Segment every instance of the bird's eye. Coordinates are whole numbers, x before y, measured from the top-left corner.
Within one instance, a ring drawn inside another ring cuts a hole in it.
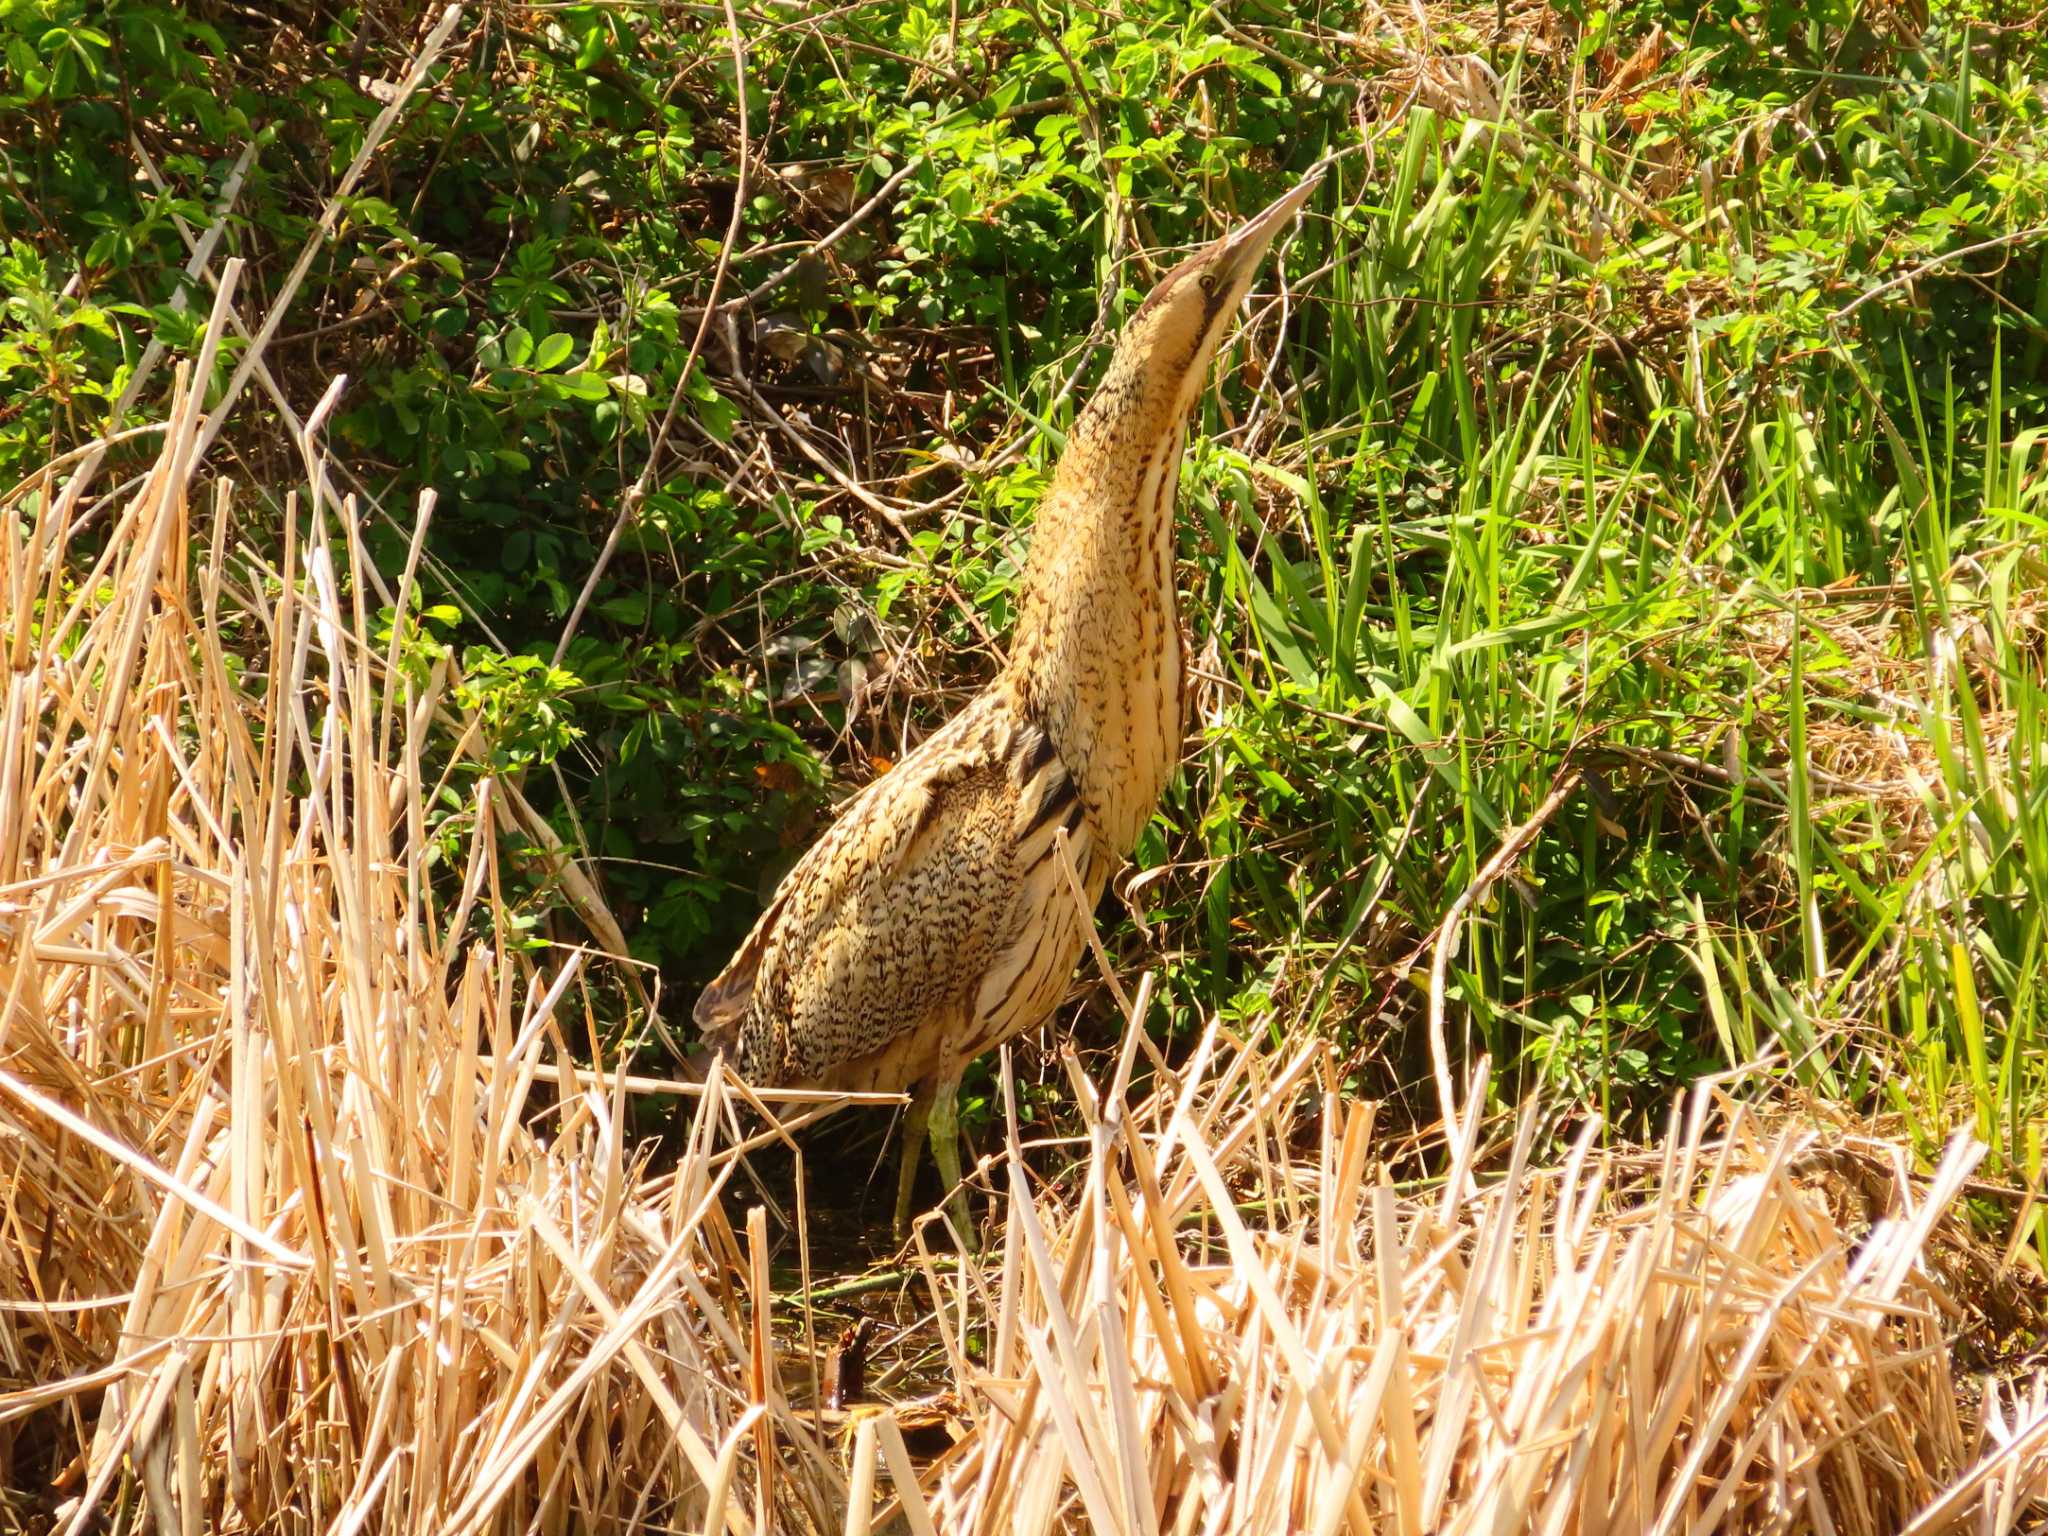
[[[1197,284],[1201,292],[1207,296],[1213,296],[1217,289],[1217,278],[1214,273],[1205,271],[1197,275]]]

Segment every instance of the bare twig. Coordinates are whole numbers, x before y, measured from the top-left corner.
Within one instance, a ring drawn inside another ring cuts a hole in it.
[[[1890,292],[1909,285],[1939,268],[1973,256],[2030,242],[2048,235],[2048,225],[2038,225],[1948,251],[1919,264],[1902,274],[1870,288],[1831,313],[1827,318],[1832,322],[1842,322],[1864,305]]]
[[[831,249],[850,234],[856,231],[890,200],[901,186],[927,159],[927,151],[920,150],[911,154],[860,207],[850,213],[828,233],[808,245],[803,253],[744,294],[727,301],[723,308],[732,314],[758,303],[795,275],[805,263]],[[715,290],[708,309],[717,307]]]
[[[162,359],[166,348],[160,335],[154,335],[110,411],[106,429],[100,441],[94,445],[74,479],[72,496],[82,497],[101,464],[108,446],[120,435],[122,421]],[[195,243],[181,218],[176,222],[191,251],[183,273],[193,281],[207,273],[208,263],[226,228],[257,147],[253,141],[244,147],[222,188],[212,223]],[[131,142],[155,187],[165,189],[140,141],[131,135]],[[189,303],[187,290],[181,286],[168,301],[172,311],[182,313]]]
[[[663,416],[652,440],[640,475],[621,498],[619,510],[565,622],[553,654],[554,665],[560,665],[629,522],[648,493],[710,327],[743,224],[748,198],[752,151],[747,109],[746,45],[730,0],[723,0],[735,75],[739,153],[733,208],[713,271],[709,301],[699,315],[697,327]]]

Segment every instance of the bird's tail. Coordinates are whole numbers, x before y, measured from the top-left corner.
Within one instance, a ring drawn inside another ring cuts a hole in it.
[[[715,1047],[677,1058],[675,1073],[678,1079],[686,1083],[701,1084],[707,1079],[711,1065],[721,1052]]]
[[[701,1013],[695,1020],[698,1031],[698,1042],[707,1068],[710,1056],[723,1051],[728,1057],[736,1056],[741,1032],[742,1017],[708,1023]]]

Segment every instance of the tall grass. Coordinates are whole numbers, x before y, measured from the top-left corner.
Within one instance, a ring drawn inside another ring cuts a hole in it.
[[[1398,1090],[1422,1077],[1420,961],[1442,915],[1513,832],[1569,774],[1580,782],[1467,930],[1449,975],[1454,1052],[1493,1054],[1502,1104],[1537,1086],[1569,1094],[1648,1134],[1670,1083],[1774,1058],[1797,1085],[1899,1116],[1926,1157],[1963,1126],[1987,1140],[1996,1177],[2018,1187],[2038,1177],[2048,1061],[2042,1016],[2042,880],[2048,873],[2043,423],[2034,390],[2006,396],[1993,332],[1987,395],[1962,388],[1953,343],[1893,332],[1872,307],[1749,317],[1752,331],[1803,324],[1818,339],[1766,349],[1730,323],[1726,288],[1671,272],[1742,244],[1736,208],[1669,199],[1675,232],[1622,243],[1627,194],[1586,183],[1559,197],[1560,151],[1540,137],[1418,109],[1406,120],[1395,166],[1340,163],[1294,254],[1288,420],[1211,418],[1193,465],[1201,613],[1214,649],[1201,746],[1164,838],[1148,847],[1153,915],[1196,920],[1176,963],[1235,1018],[1311,1024],[1353,1045],[1361,1085]],[[1625,188],[1628,143],[1584,146],[1585,165]],[[1481,326],[1492,294],[1531,324]],[[1240,357],[1265,357],[1275,343],[1256,318]]]
[[[1570,1153],[1554,1169],[1536,1166],[1540,1111],[1526,1105],[1496,1177],[1476,1181],[1479,1122],[1468,1121],[1438,1189],[1401,1194],[1376,1173],[1376,1110],[1338,1094],[1321,1048],[1280,1059],[1211,1025],[1180,1076],[1130,1093],[1150,978],[1108,1086],[1068,1073],[1087,1131],[1088,1157],[1053,1188],[1035,1184],[1013,1126],[1000,1176],[1004,1245],[979,1274],[925,1271],[958,1392],[959,1437],[912,1492],[901,1483],[879,1518],[907,1505],[910,1529],[1044,1536],[1054,1532],[1618,1532],[1824,1530],[1862,1535],[2027,1529],[2048,1489],[2048,1401],[2039,1382],[1983,1384],[1984,1427],[1966,1428],[1948,1343],[1946,1275],[1988,1280],[1999,1259],[1978,1249],[1955,1202],[1985,1148],[1958,1134],[1930,1182],[1900,1181],[1875,1144],[1770,1126],[1710,1085],[1671,1115],[1661,1148],[1643,1157],[1600,1150],[1596,1120],[1564,1128]],[[876,1448],[870,1419],[856,1433],[855,1472]],[[857,1486],[848,1532],[872,1528]]]

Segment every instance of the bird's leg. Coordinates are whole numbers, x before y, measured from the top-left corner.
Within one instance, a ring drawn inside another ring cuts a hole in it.
[[[967,1197],[961,1181],[957,1095],[960,1078],[959,1064],[949,1061],[936,1074],[928,1126],[930,1141],[942,1184],[949,1193],[953,1221],[961,1240],[972,1251],[976,1232],[970,1220]]]
[[[908,1108],[900,1144],[897,1194],[891,1231],[899,1243],[907,1233],[914,1184],[934,1100],[935,1078],[928,1078],[917,1085]]]

